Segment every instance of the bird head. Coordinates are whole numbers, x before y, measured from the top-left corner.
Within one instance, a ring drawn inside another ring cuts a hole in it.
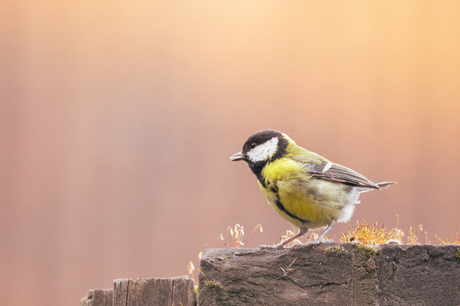
[[[238,161],[242,160],[246,161],[253,172],[255,173],[262,168],[269,162],[271,162],[285,155],[286,153],[286,149],[289,143],[289,137],[285,134],[275,130],[266,129],[258,132],[250,136],[244,144],[242,151],[235,154],[229,158],[233,161]]]

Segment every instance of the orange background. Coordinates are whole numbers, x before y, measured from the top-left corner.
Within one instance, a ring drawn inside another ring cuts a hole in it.
[[[150,1],[47,1],[5,0],[0,5],[0,296],[3,305],[76,305],[90,288],[111,288],[113,278],[168,277],[185,274],[188,261],[197,262],[197,253],[214,245],[219,234],[236,223],[243,225],[248,235],[259,222],[265,231],[253,235],[249,247],[278,242],[280,236],[293,227],[273,212],[261,194],[254,177],[244,163],[231,163],[228,157],[240,150],[248,135],[265,128],[278,129],[290,135],[300,145],[359,172],[373,180],[394,180],[400,183],[386,190],[363,195],[350,222],[352,226],[357,220],[378,221],[394,228],[399,213],[399,226],[408,234],[409,226],[423,225],[431,242],[438,243],[434,235],[455,238],[455,227],[460,225],[460,2],[454,1]],[[338,224],[329,235],[337,241],[348,224]]]

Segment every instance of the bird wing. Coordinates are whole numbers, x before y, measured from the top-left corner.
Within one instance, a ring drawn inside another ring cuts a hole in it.
[[[312,162],[312,159],[310,157],[300,156],[296,156],[292,158],[298,162],[303,164],[305,169],[311,176],[313,178],[337,182],[356,187],[376,189],[380,189],[380,187],[362,175],[353,170],[341,165],[337,164],[327,161],[318,161]]]

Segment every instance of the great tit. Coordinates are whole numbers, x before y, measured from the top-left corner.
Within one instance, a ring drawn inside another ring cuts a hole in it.
[[[359,204],[358,198],[361,192],[384,189],[396,182],[373,182],[353,170],[332,162],[317,154],[300,147],[287,135],[278,131],[266,129],[258,132],[250,136],[244,144],[242,151],[235,154],[229,158],[233,161],[246,160],[250,169],[256,175],[260,189],[270,205],[281,217],[299,228],[299,232],[290,238],[272,247],[281,248],[291,241],[302,236],[310,229],[326,227],[325,231],[313,243],[318,243],[322,241],[326,233],[338,222],[348,222],[353,213],[355,204]]]

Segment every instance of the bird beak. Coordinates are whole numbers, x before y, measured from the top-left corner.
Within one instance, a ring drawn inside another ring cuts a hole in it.
[[[245,156],[240,152],[239,152],[235,154],[230,157],[230,160],[235,161],[244,160],[245,158]]]

